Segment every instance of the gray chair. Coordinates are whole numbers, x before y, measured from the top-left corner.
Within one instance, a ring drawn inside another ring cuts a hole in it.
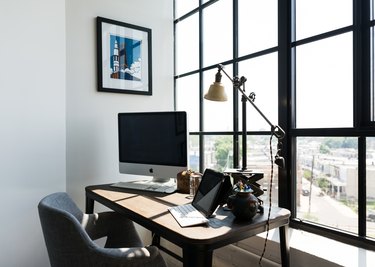
[[[166,264],[157,247],[153,246],[144,247],[132,222],[120,214],[113,212],[104,212],[96,214],[84,214],[65,192],[51,194],[41,200],[38,206],[40,220],[47,249],[50,261],[52,267],[71,267],[120,266],[142,267],[146,266],[161,267],[166,267]],[[105,236],[107,237],[104,248],[92,241]]]

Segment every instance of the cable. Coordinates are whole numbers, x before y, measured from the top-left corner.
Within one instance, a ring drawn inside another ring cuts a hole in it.
[[[266,225],[266,236],[262,253],[258,263],[260,267],[262,267],[262,266],[261,262],[264,256],[266,249],[269,232],[269,226],[270,218],[272,203],[272,187],[273,179],[274,165],[272,149],[272,141],[273,133],[270,138],[270,148],[271,166],[271,170],[269,190],[269,204],[267,220]]]

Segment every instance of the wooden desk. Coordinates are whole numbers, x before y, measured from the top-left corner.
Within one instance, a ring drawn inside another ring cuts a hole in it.
[[[140,192],[129,190],[113,188],[108,185],[97,185],[86,187],[86,213],[92,213],[94,208],[94,200],[117,212],[124,214],[130,219],[148,229],[157,235],[181,247],[183,252],[183,267],[205,267],[212,266],[212,258],[213,250],[247,238],[266,231],[267,211],[263,214],[257,214],[251,222],[243,222],[237,221],[230,211],[225,211],[221,208],[218,209],[215,218],[210,219],[208,225],[181,228],[177,222],[169,212],[167,208],[171,206],[189,203],[192,200],[186,199],[186,194],[175,193],[170,195],[150,192]],[[290,211],[283,208],[273,207],[271,212],[270,229],[279,227],[280,235],[280,243],[282,266],[289,267],[289,250],[288,227]]]

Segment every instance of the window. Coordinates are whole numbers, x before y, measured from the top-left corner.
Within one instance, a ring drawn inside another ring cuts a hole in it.
[[[241,167],[242,135],[242,108],[241,95],[233,91],[229,78],[222,78],[229,100],[224,103],[209,102],[202,98],[214,79],[218,64],[223,64],[229,76],[246,76],[246,93],[254,92],[256,96],[255,103],[271,122],[279,125],[286,130],[287,136],[284,141],[283,154],[286,158],[286,169],[275,168],[274,192],[273,202],[292,210],[291,226],[366,248],[375,249],[375,100],[374,81],[375,35],[374,0],[206,0],[189,1],[175,0],[176,69],[175,76],[176,110],[187,110],[190,120],[190,167],[202,171],[206,168],[221,170],[234,167]],[[260,170],[265,174],[260,184],[267,190],[270,175],[269,126],[251,106],[247,104],[247,149],[248,167]],[[276,148],[276,139],[271,147]]]
[[[353,69],[353,42],[352,33],[345,33],[339,35],[302,45],[296,46],[296,124],[297,128],[320,128],[349,127],[353,127]],[[340,96],[339,100],[336,98]]]
[[[245,76],[247,80],[245,89],[247,94],[254,92],[256,96],[255,103],[270,120],[276,123],[278,118],[278,80],[277,76],[278,66],[277,39],[277,0],[262,1],[236,0],[217,0],[213,1],[199,1],[198,7],[189,1],[175,1],[175,37],[176,41],[175,56],[176,67],[175,80],[176,109],[188,111],[190,123],[190,156],[190,167],[202,171],[206,168],[211,168],[222,171],[228,168],[237,168],[242,167],[242,105],[240,93],[233,90],[232,82],[223,75],[222,82],[226,88],[229,101],[223,103],[204,100],[203,96],[214,81],[218,64],[223,64],[229,76]],[[251,105],[247,103],[247,148],[248,168],[260,170],[264,173],[263,186],[267,189],[270,175],[270,156],[269,145],[270,127]],[[277,202],[277,170],[275,170],[274,198]],[[251,17],[246,10],[251,10]],[[276,149],[275,141],[273,147]]]
[[[375,238],[375,138],[370,136],[367,140],[366,148],[367,146],[366,155],[366,175],[367,179],[366,190],[366,225],[367,227],[366,232],[368,237]]]
[[[297,204],[297,218],[303,221],[307,221],[353,233],[358,233],[358,159],[357,150],[358,148],[357,139],[352,137],[297,137],[297,161],[296,192],[295,197]]]
[[[288,147],[292,162],[292,202],[290,206],[293,212],[291,225],[300,228],[324,235],[333,234],[335,239],[364,247],[374,247],[374,240],[368,237],[374,237],[374,227],[371,222],[374,192],[372,188],[372,167],[371,163],[374,129],[369,127],[370,121],[370,92],[370,72],[372,62],[368,60],[370,54],[369,21],[369,1],[336,0],[322,1],[294,0],[290,2],[293,12],[291,20],[292,38],[289,42],[291,46],[291,58],[290,73],[293,78],[291,84],[291,93],[294,97],[291,102],[291,126],[289,130],[291,143]]]
[[[370,96],[371,101],[370,106],[370,117],[371,121],[375,121],[375,91],[374,93],[375,87],[375,82],[374,84],[375,76],[375,69],[374,65],[375,55],[375,31],[374,27],[375,23],[374,10],[374,0],[370,1],[370,12],[369,12],[371,28],[370,26],[370,57],[369,55],[370,61],[370,65],[371,70],[370,75],[370,89],[371,87]]]

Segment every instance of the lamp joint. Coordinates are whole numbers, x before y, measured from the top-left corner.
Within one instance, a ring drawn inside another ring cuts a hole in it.
[[[254,102],[255,100],[256,94],[253,92],[252,91],[249,95],[249,99]]]

